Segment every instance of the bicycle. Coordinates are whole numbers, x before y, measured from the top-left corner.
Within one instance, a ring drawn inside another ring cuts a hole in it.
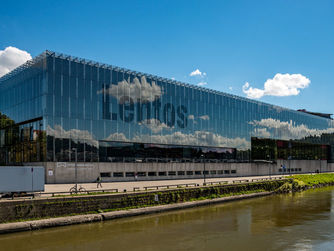
[[[72,187],[71,186],[70,191],[71,195],[73,193],[77,193],[75,194],[80,193],[87,193],[87,191],[83,186],[79,185],[79,189],[76,185]]]

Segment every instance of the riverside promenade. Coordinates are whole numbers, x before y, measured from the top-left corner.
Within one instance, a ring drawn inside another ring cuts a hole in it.
[[[191,179],[169,180],[142,181],[113,182],[102,182],[102,188],[97,188],[97,183],[78,183],[78,189],[81,185],[86,190],[91,190],[118,189],[119,192],[123,192],[125,190],[128,192],[136,190],[145,190],[145,187],[151,186],[178,185],[194,183],[198,184],[202,186],[204,182],[203,178],[199,179]],[[216,182],[228,182],[228,184],[233,184],[233,181],[242,181],[246,182],[247,179],[250,183],[255,179],[263,179],[283,177],[285,175],[273,175],[271,176],[256,176],[240,177],[218,178],[207,178],[205,183]],[[45,196],[49,193],[65,192],[69,192],[70,188],[76,184],[46,184],[44,193],[48,193],[44,195],[42,191],[41,196]]]

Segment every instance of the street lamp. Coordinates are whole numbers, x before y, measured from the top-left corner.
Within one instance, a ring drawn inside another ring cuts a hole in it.
[[[269,165],[269,177],[271,180],[271,169],[270,156],[271,155],[267,154],[267,158],[268,160],[267,164]]]
[[[203,170],[204,181],[203,185],[207,184],[206,183],[206,172],[205,163],[204,156],[203,153],[200,157],[202,158],[203,166],[204,172]]]
[[[77,148],[72,148],[72,151],[76,152],[75,153],[75,193],[78,193],[77,184]]]

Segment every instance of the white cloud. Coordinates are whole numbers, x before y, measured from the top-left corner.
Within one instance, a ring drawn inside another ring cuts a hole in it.
[[[201,82],[196,85],[200,86],[204,86],[207,85],[207,82]]]
[[[249,87],[249,83],[247,81],[242,87],[243,92],[247,95],[248,98],[252,98],[256,99],[257,98],[262,98],[260,97],[264,96],[264,90],[263,90],[256,88]]]
[[[190,134],[185,134],[178,131],[171,134],[161,135],[140,135],[134,136],[131,140],[127,139],[123,141],[140,142],[148,142],[146,143],[152,142],[164,144],[192,145],[214,146],[221,147],[229,147],[241,149],[246,149],[250,148],[250,142],[243,138],[238,137],[236,138],[230,138],[221,136],[221,135],[206,131],[196,131]]]
[[[87,143],[92,145],[96,147],[98,146],[98,142],[90,132],[86,130],[73,129],[67,130],[63,129],[61,125],[54,125],[54,128],[48,125],[47,127],[47,131],[48,135],[53,136],[57,138],[65,138],[80,139],[84,139]]]
[[[5,48],[5,50],[0,50],[0,77],[8,73],[19,66],[24,63],[28,60],[32,59],[31,55],[27,52],[11,46]]]
[[[285,74],[277,73],[273,79],[268,79],[264,84],[264,89],[250,87],[249,83],[247,82],[243,85],[242,90],[246,94],[248,98],[252,98],[256,99],[260,98],[264,96],[285,96],[298,95],[301,89],[308,87],[311,81],[306,77],[300,74]]]
[[[126,136],[122,133],[114,133],[112,134],[111,134],[104,140],[109,141],[129,141]]]
[[[205,77],[207,74],[204,72],[202,72],[198,69],[197,69],[193,71],[189,74],[189,76],[194,77],[194,76]]]
[[[270,132],[268,132],[267,128],[254,128],[252,135],[252,136],[265,138],[269,138],[270,136]]]
[[[224,137],[218,134],[206,131],[195,131],[191,133],[187,134],[178,131],[168,134],[158,135],[141,134],[128,139],[124,133],[113,133],[103,140],[110,141],[139,142],[144,142],[148,143],[152,142],[157,143],[171,144],[188,145],[201,145],[206,146],[229,147],[242,149],[246,149],[250,148],[250,142],[243,138],[238,137],[232,138]],[[47,129],[48,135],[61,138],[84,139],[87,143],[92,145],[98,147],[99,143],[98,142],[93,135],[86,130],[81,130],[75,129],[65,130],[59,125],[55,125],[54,128],[48,126]]]
[[[152,119],[145,120],[140,123],[140,124],[145,126],[151,130],[152,132],[157,133],[163,130],[164,129],[172,129],[172,127],[170,127],[160,121],[156,119],[152,118]]]
[[[333,125],[326,129],[318,129],[310,128],[306,125],[303,124],[297,125],[292,121],[281,121],[276,119],[268,118],[267,119],[255,120],[248,123],[259,128],[254,129],[253,133],[257,136],[268,137],[270,132],[275,137],[288,140],[289,139],[302,139],[306,137],[313,136],[319,137],[323,134],[334,134],[334,129]]]
[[[195,119],[194,115],[190,115],[192,114],[188,115],[188,119],[190,120],[194,120]]]
[[[211,118],[207,115],[203,115],[199,117],[201,120],[208,120]]]
[[[196,70],[190,73],[189,76],[201,76],[202,74],[202,72],[198,69],[196,69]]]
[[[233,87],[232,88],[231,86],[227,88],[231,91],[233,90]]]
[[[142,76],[140,81],[136,76],[132,82],[124,80],[117,83],[117,85],[112,85],[106,90],[101,90],[97,93],[102,93],[104,92],[118,99],[120,105],[131,98],[133,102],[152,102],[160,97],[163,93],[162,88],[155,83],[155,81],[152,81],[152,84],[148,83],[145,76]]]

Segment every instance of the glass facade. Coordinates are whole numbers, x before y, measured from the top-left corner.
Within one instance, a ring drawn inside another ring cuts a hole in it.
[[[45,109],[45,67],[42,60],[44,56],[41,55],[23,66],[6,75],[0,79],[0,164],[15,164],[25,162],[40,162],[46,160],[46,135],[45,124],[43,120],[43,106]]]
[[[334,124],[333,120],[256,101],[129,70],[46,51],[38,57],[0,79],[0,160],[2,164],[36,161],[54,161],[61,162],[74,161],[73,147],[77,149],[78,161],[93,162],[104,162],[127,161],[131,162],[152,161],[200,161],[204,159],[215,161],[249,161],[260,155],[251,154],[252,146],[257,151],[261,149],[252,138],[267,139],[298,142],[301,150],[303,144],[324,144],[329,153],[326,158],[332,158],[330,145],[334,144]],[[276,153],[269,158],[287,158],[288,154],[282,152],[276,141]]]

